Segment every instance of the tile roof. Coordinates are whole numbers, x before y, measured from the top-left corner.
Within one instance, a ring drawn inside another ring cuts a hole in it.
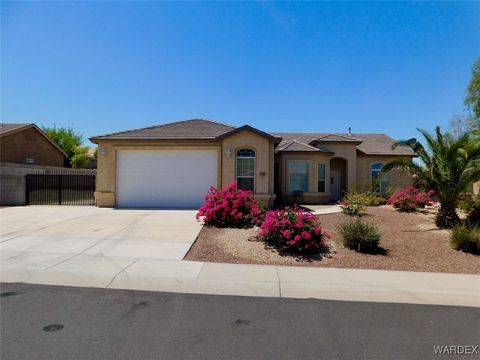
[[[275,151],[328,151],[311,146],[315,141],[324,142],[349,142],[357,145],[357,149],[364,154],[391,155],[399,155],[414,156],[412,149],[402,146],[392,150],[392,145],[396,142],[385,134],[359,134],[331,133],[266,133],[248,126],[237,127],[202,118],[187,120],[154,126],[91,137],[90,141],[103,140],[211,140],[217,139],[244,128],[250,128],[262,135],[276,137],[280,143]]]
[[[395,140],[384,134],[353,134],[353,136],[363,141],[361,144],[357,146],[358,150],[365,154],[374,155],[376,154],[381,155],[398,155],[415,156],[415,152],[406,146],[399,146],[394,149],[391,148],[395,144]]]
[[[360,142],[362,141],[358,139],[351,136],[339,134],[328,134],[319,138],[315,140],[321,142]]]
[[[275,152],[314,152],[331,153],[331,152],[315,147],[297,140],[293,139],[294,140],[285,141],[280,144],[275,150]]]
[[[280,137],[283,139],[279,146],[282,146],[286,141],[297,140],[306,144],[310,144],[316,140],[329,139],[336,139],[326,141],[340,141],[340,139],[344,139],[343,141],[348,142],[350,138],[357,142],[361,140],[361,143],[357,145],[357,149],[361,152],[368,155],[392,155],[415,156],[415,153],[409,148],[405,146],[400,146],[392,150],[392,146],[396,141],[384,134],[363,134],[355,133],[350,136],[344,133],[333,134],[329,133],[273,133],[273,135]]]
[[[292,140],[297,140],[303,143],[308,144],[309,144],[320,137],[322,137],[328,135],[327,133],[272,133],[272,135],[282,138],[282,142],[280,145],[284,142]]]
[[[232,131],[236,127],[205,119],[191,119],[188,120],[153,126],[137,129],[92,137],[90,140],[100,140],[104,139],[111,140],[135,140],[180,139],[206,139],[212,140],[223,134]]]
[[[0,126],[0,135],[2,135],[19,129],[25,127],[32,125],[33,124],[21,123],[1,123]]]

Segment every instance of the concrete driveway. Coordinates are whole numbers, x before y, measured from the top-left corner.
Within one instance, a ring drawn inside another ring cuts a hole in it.
[[[76,273],[79,269],[88,276],[89,272],[92,279],[97,279],[102,284],[106,277],[101,275],[106,273],[110,280],[114,276],[140,259],[173,260],[181,260],[194,242],[202,226],[195,218],[195,210],[151,210],[113,209],[73,206],[32,206],[28,207],[13,207],[0,209],[0,249],[2,278],[8,277],[11,282],[13,276],[22,282],[39,270],[47,273],[51,270],[68,277],[68,272]]]
[[[263,265],[209,263],[182,260],[201,228],[201,224],[195,220],[195,211],[97,209],[93,207],[53,207],[21,207],[0,209],[0,249],[1,261],[0,282],[21,282],[35,284],[159,291],[167,292],[325,299],[472,306],[479,306],[480,276],[476,275],[311,267],[291,267]]]

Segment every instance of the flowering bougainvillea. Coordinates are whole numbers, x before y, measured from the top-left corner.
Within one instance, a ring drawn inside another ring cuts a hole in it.
[[[318,218],[312,214],[296,207],[274,210],[267,212],[263,223],[257,236],[258,238],[279,249],[299,252],[318,251],[326,249],[325,239],[330,236],[320,225]]]
[[[251,191],[238,189],[237,184],[234,182],[225,189],[218,189],[211,187],[205,198],[205,203],[199,210],[196,216],[197,220],[203,216],[205,225],[218,227],[245,228],[252,227],[261,223],[265,214],[259,203],[255,200]]]
[[[423,208],[428,205],[430,205],[434,202],[433,197],[433,191],[426,192],[411,186],[403,189],[397,192],[391,196],[388,200],[387,204],[391,205],[395,208],[399,210],[408,212],[415,211],[419,208]]]

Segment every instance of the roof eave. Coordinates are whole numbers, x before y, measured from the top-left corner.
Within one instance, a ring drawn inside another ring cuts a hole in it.
[[[316,154],[321,154],[332,155],[332,156],[336,154],[333,152],[328,151],[324,151],[318,150],[320,151],[308,150],[291,150],[285,149],[283,150],[276,150],[275,153],[280,153],[284,152],[297,153]]]
[[[200,137],[194,138],[188,137],[154,138],[148,137],[150,138],[142,137],[135,138],[129,137],[118,137],[114,138],[106,137],[92,137],[88,139],[93,143],[98,144],[98,141],[178,141],[176,140],[185,141],[200,141],[204,140],[209,141],[216,141],[218,137]]]
[[[413,157],[417,157],[418,155],[419,154],[414,154],[398,153],[394,153],[376,152],[367,152],[360,150],[362,149],[357,149],[357,151],[358,151],[365,155],[380,156],[402,156]]]
[[[221,140],[245,130],[250,131],[275,142],[277,142],[281,141],[281,138],[270,134],[250,126],[251,125],[243,125],[243,126],[232,129],[232,130],[220,135],[215,138],[217,140]]]

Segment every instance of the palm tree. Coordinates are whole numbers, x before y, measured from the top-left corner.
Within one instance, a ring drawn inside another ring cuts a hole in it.
[[[460,221],[456,209],[458,203],[459,195],[470,185],[480,179],[480,141],[478,132],[472,132],[464,134],[456,138],[448,134],[442,134],[440,127],[436,127],[434,135],[422,129],[416,129],[424,136],[427,148],[414,138],[397,142],[393,147],[402,146],[408,146],[417,154],[422,163],[422,165],[406,159],[394,160],[384,166],[381,173],[385,173],[393,169],[406,170],[427,188],[435,191],[436,196],[440,203],[440,208],[435,219],[437,227],[449,228]]]

